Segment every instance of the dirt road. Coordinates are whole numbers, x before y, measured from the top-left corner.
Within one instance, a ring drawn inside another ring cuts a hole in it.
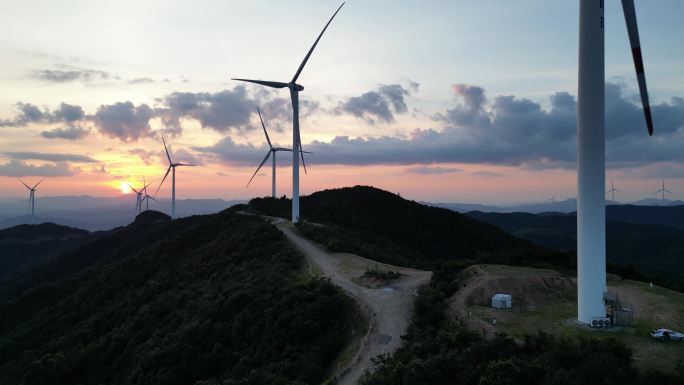
[[[281,222],[278,227],[306,256],[311,264],[315,265],[322,274],[359,301],[369,314],[369,330],[363,342],[357,357],[350,362],[349,366],[339,373],[338,381],[340,385],[355,385],[365,370],[371,366],[371,358],[378,355],[391,353],[398,349],[401,344],[401,337],[409,325],[418,288],[431,280],[431,272],[386,265],[349,254],[329,254],[312,242],[302,237],[289,224]],[[359,277],[368,269],[373,267],[395,271],[399,271],[402,275],[399,279],[392,281],[388,286],[376,288],[365,287],[353,280]]]

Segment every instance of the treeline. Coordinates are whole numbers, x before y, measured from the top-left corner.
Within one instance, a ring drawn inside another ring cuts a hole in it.
[[[457,272],[465,266],[452,262],[435,271],[431,284],[422,289],[416,302],[412,324],[403,346],[393,356],[383,356],[375,360],[377,366],[374,372],[365,374],[360,385],[426,385],[441,384],[486,385],[579,385],[594,384],[637,385],[672,385],[684,383],[684,364],[680,363],[675,374],[656,372],[642,372],[634,367],[630,349],[621,342],[614,339],[573,339],[541,333],[527,337],[521,342],[502,334],[490,339],[471,331],[456,320],[449,319],[446,314],[447,300],[458,288]]]
[[[230,384],[319,384],[330,375],[330,367],[349,339],[356,310],[353,301],[327,280],[311,278],[300,271],[303,255],[294,250],[279,231],[259,218],[227,210],[217,215],[187,218],[163,223],[137,222],[97,239],[26,272],[17,274],[0,286],[0,384],[20,384],[143,384],[147,385]]]

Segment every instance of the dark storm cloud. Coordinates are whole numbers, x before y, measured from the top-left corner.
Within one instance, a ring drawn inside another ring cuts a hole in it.
[[[304,146],[314,153],[308,160],[313,164],[348,164],[352,165],[391,164],[477,163],[518,166],[533,170],[556,168],[574,168],[576,156],[576,98],[564,91],[549,96],[549,108],[544,108],[538,102],[505,94],[489,99],[482,87],[461,84],[453,86],[456,102],[454,106],[435,116],[435,122],[443,126],[439,129],[416,129],[407,137],[382,136],[378,137],[359,137],[337,136],[329,142],[315,141]],[[634,167],[657,161],[684,162],[684,99],[676,97],[667,103],[654,104],[652,108],[656,127],[656,136],[650,139],[645,133],[644,120],[638,100],[618,86],[608,83],[606,95],[607,130],[608,134],[607,157],[610,167]],[[258,160],[263,149],[236,144],[227,138],[213,146],[196,150],[213,154],[225,162],[243,163]]]
[[[119,102],[109,105],[101,105],[95,114],[91,118],[95,125],[102,134],[109,137],[116,138],[124,142],[129,142],[136,141],[141,137],[151,136],[152,132],[149,122],[155,115],[153,110],[144,103],[136,107],[132,102],[126,102]]]
[[[39,166],[30,165],[18,160],[11,160],[5,164],[0,164],[0,176],[24,177],[29,176],[60,177],[58,176],[72,176],[79,173],[81,169],[75,168],[71,168],[67,162],[58,162],[52,165],[48,164]]]
[[[90,130],[78,127],[70,127],[65,129],[59,128],[54,129],[41,132],[41,136],[48,139],[58,139],[75,140],[82,139],[90,133]]]
[[[71,154],[50,153],[28,152],[16,152],[6,151],[2,153],[10,158],[18,160],[40,160],[54,162],[71,162],[94,163],[98,161],[85,155]]]
[[[370,123],[375,123],[377,118],[387,123],[394,121],[394,115],[404,113],[408,110],[405,99],[411,92],[399,84],[392,84],[390,85],[381,85],[375,90],[367,92],[359,96],[352,97],[343,102],[341,102],[337,109],[338,113],[349,113],[360,118],[364,118]],[[417,90],[418,84],[413,82],[408,86],[412,90]]]

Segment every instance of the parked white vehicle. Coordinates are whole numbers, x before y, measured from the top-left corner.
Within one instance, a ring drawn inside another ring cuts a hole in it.
[[[651,336],[656,339],[663,340],[673,340],[684,341],[684,334],[677,332],[671,331],[673,330],[662,328],[657,329],[652,329]]]

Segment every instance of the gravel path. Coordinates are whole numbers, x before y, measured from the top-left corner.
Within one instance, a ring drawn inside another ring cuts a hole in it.
[[[386,265],[349,254],[329,254],[311,241],[302,237],[289,225],[281,222],[278,227],[306,256],[311,264],[315,264],[323,274],[357,300],[369,315],[369,330],[355,359],[343,370],[338,375],[338,384],[343,385],[355,385],[363,373],[372,365],[371,358],[378,355],[392,353],[401,346],[401,335],[405,334],[410,321],[418,288],[431,280],[431,272]],[[359,285],[351,279],[361,276],[368,267],[378,266],[384,269],[401,272],[402,276],[385,287],[371,288]]]

